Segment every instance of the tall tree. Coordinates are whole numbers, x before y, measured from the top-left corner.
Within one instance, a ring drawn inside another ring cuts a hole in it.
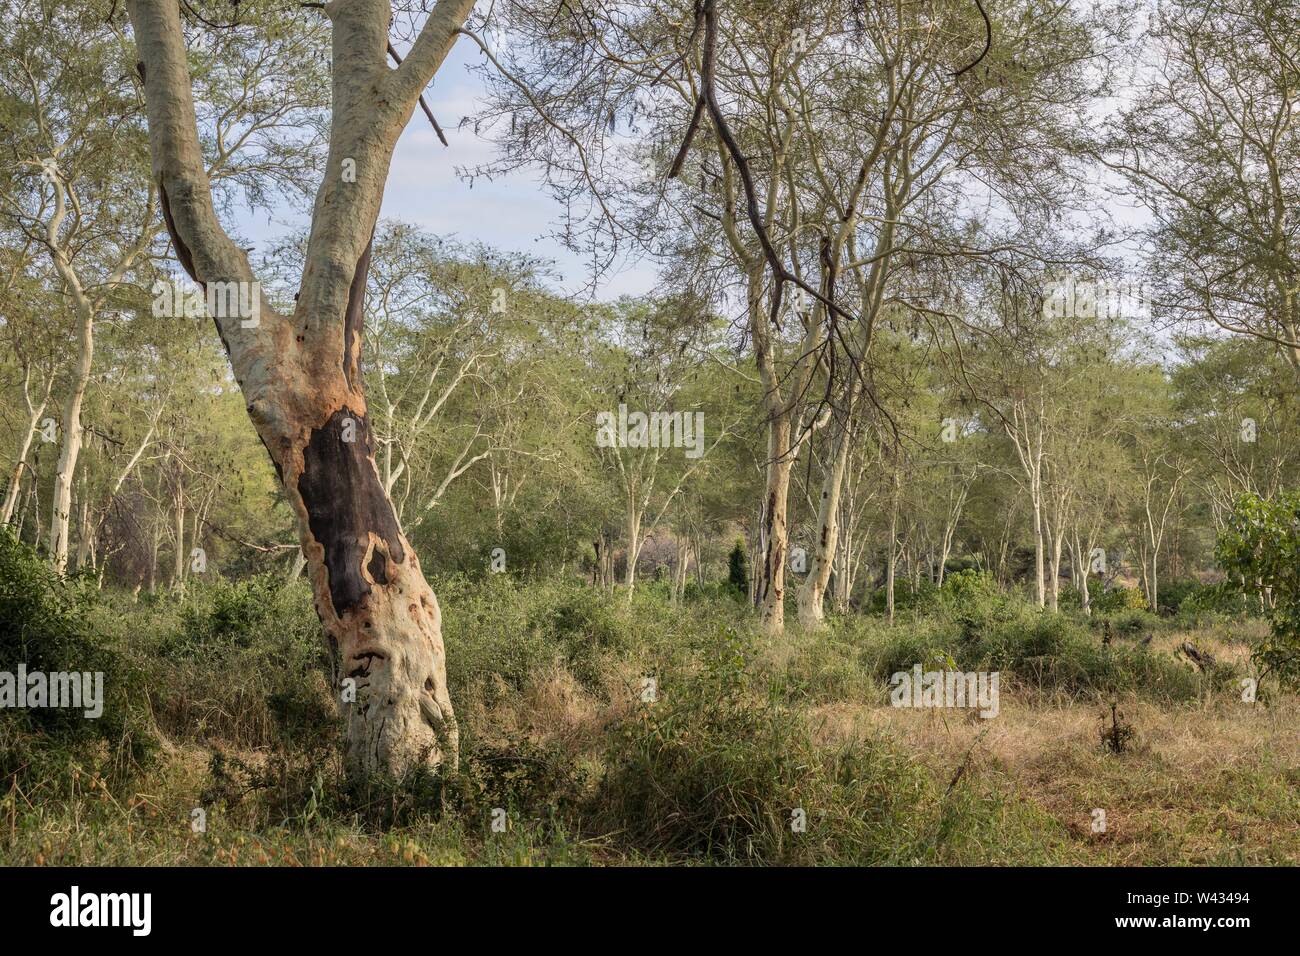
[[[1150,212],[1148,264],[1156,315],[1251,336],[1274,345],[1300,376],[1300,136],[1300,10],[1295,3],[1254,0],[1172,0],[1154,12],[1150,47],[1159,60],[1140,76],[1129,106],[1113,125],[1106,162],[1125,176],[1134,195]]]
[[[260,321],[251,328],[237,316],[214,317],[252,421],[275,465],[295,514],[316,600],[340,679],[355,682],[355,701],[347,704],[347,763],[352,773],[396,775],[457,760],[458,732],[447,688],[440,609],[401,528],[376,466],[360,363],[364,297],[370,249],[393,151],[425,88],[451,49],[474,0],[438,0],[397,69],[388,67],[392,10],[387,0],[333,0],[321,8],[332,28],[331,63],[332,104],[326,172],[317,192],[299,292],[293,311],[283,313],[260,301]],[[190,72],[177,4],[172,0],[130,0],[128,5],[144,78],[154,181],[178,259],[199,284],[236,283],[262,297],[246,254],[228,235],[217,218],[196,124]]]

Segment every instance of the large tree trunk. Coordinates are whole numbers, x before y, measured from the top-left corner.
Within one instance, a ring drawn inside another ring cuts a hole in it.
[[[93,361],[93,312],[85,302],[79,306],[78,360],[73,370],[70,391],[64,404],[62,443],[52,491],[52,518],[49,533],[49,558],[59,571],[66,570],[68,559],[70,515],[72,504],[72,485],[83,440],[81,412]]]
[[[1046,605],[1045,573],[1046,575],[1044,537],[1043,514],[1041,495],[1037,489],[1037,478],[1031,478],[1031,501],[1033,520],[1035,570],[1035,594],[1037,606],[1043,609]]]
[[[439,0],[399,70],[389,70],[386,62],[391,9],[385,0],[335,0],[324,9],[332,24],[333,111],[327,172],[318,192],[298,302],[292,315],[277,315],[261,300],[258,323],[241,316],[215,317],[253,426],[269,452],[297,521],[320,619],[333,657],[347,720],[347,766],[352,777],[393,776],[457,761],[458,732],[447,689],[439,606],[401,529],[376,465],[359,362],[369,249],[395,142],[473,5],[473,0]],[[143,65],[154,173],[159,180],[166,223],[182,265],[200,283],[254,281],[246,256],[217,222],[201,153],[177,4],[172,0],[131,0],[129,8]]]
[[[761,555],[762,568],[755,568],[756,586],[755,599],[760,608],[763,627],[769,634],[781,634],[784,628],[784,579],[788,537],[788,493],[793,461],[789,447],[791,426],[789,415],[783,415],[769,421],[768,466],[762,521],[763,551]]]
[[[888,623],[893,626],[895,618],[895,594],[896,562],[898,553],[897,532],[900,492],[900,481],[896,463],[892,478],[893,486],[886,572],[886,604]]]
[[[818,535],[814,550],[812,565],[799,594],[798,613],[801,625],[807,629],[817,629],[824,624],[824,597],[835,561],[839,534],[838,518],[840,501],[850,445],[848,416],[851,412],[851,403],[844,420],[837,431],[832,448],[830,466],[824,476],[817,521]]]
[[[624,529],[627,543],[624,582],[628,598],[630,601],[635,584],[637,565],[643,542],[641,532],[643,514],[638,506],[635,495],[629,492],[626,501]]]

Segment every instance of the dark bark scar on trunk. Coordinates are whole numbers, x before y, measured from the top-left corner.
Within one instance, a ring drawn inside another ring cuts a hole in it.
[[[192,253],[178,234],[171,211],[169,198],[164,184],[160,176],[159,183],[159,190],[160,202],[166,227],[177,254],[178,259],[187,273],[194,281],[199,282],[196,273]]]
[[[400,565],[405,559],[398,523],[371,460],[372,449],[367,419],[345,407],[336,411],[322,427],[313,431],[303,453],[303,470],[296,483],[307,512],[310,533],[323,548],[331,601],[337,617],[359,606],[372,589],[362,569],[370,549],[371,533],[381,540],[387,552],[387,558]],[[384,584],[374,573],[372,560],[370,569],[371,579]]]
[[[360,351],[360,340],[364,319],[364,297],[373,247],[373,232],[357,264],[349,291],[349,297],[345,316],[344,339],[344,349],[342,359],[342,368],[347,382],[350,387],[355,385],[355,380],[359,377]]]
[[[385,556],[379,548],[375,548],[372,552],[371,557],[367,565],[367,570],[372,580],[379,585],[387,585],[388,581]]]
[[[179,261],[189,276],[206,292],[206,284],[198,279],[192,253],[178,233],[171,210],[169,198],[161,177],[158,184],[161,208],[168,233]],[[227,357],[231,356],[230,347],[218,318],[214,314],[213,322]],[[280,467],[272,454],[272,460],[279,474]]]

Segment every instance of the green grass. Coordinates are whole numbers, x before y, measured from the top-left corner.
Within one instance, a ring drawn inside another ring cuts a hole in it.
[[[574,865],[639,864],[986,864],[1295,862],[1296,754],[1275,747],[1273,729],[1222,773],[1188,774],[1156,742],[1119,756],[1105,754],[1093,729],[1046,742],[1050,764],[988,742],[962,714],[901,714],[888,708],[888,677],[917,663],[1002,672],[1004,696],[1019,706],[997,729],[1094,710],[1116,697],[1140,709],[1137,738],[1161,720],[1173,729],[1203,719],[1208,733],[1252,734],[1233,698],[1244,666],[1229,659],[1203,677],[1166,650],[1179,624],[1147,618],[1103,647],[1096,623],[1072,614],[1048,615],[968,581],[917,603],[891,628],[878,616],[851,615],[814,634],[761,635],[742,603],[705,590],[674,609],[654,585],[608,597],[577,581],[449,578],[433,582],[442,604],[451,689],[464,731],[460,772],[389,785],[349,786],[342,777],[337,722],[306,589],[269,580],[221,582],[139,602],[59,582],[10,544],[0,565],[7,608],[3,669],[42,640],[65,661],[92,655],[131,689],[112,699],[117,718],[99,728],[35,724],[25,715],[0,717],[0,863]],[[1114,806],[1118,830],[1099,840],[1079,823],[1088,805]],[[848,734],[827,731],[825,708],[866,721]],[[1135,639],[1149,626],[1162,636],[1148,648]],[[640,699],[646,677],[654,679],[655,701]],[[192,827],[196,808],[206,815],[202,833]],[[914,736],[939,733],[939,748]]]

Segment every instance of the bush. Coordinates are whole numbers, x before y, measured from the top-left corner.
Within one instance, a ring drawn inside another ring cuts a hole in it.
[[[247,648],[253,644],[259,632],[270,622],[278,609],[277,595],[283,583],[267,574],[238,581],[218,579],[213,583],[192,583],[181,609],[181,631],[162,647],[165,652],[186,652],[202,646],[221,644]]]
[[[937,659],[964,671],[1002,671],[1007,678],[1040,691],[1095,697],[1126,690],[1160,701],[1194,701],[1202,688],[1194,673],[1175,661],[1135,644],[1104,646],[1088,626],[1065,615],[1044,613],[1029,605],[1007,602],[978,613],[958,613],[951,619],[921,619],[890,629],[870,642],[861,651],[862,665],[880,682],[887,682],[894,673],[910,670],[916,664],[931,668]]]
[[[491,575],[477,581],[458,575],[432,581],[444,613],[444,640],[447,646],[448,676],[452,697],[483,695],[489,705],[501,690],[523,690],[535,674],[546,672],[558,661],[588,689],[599,690],[605,663],[628,650],[634,618],[662,618],[667,604],[648,587],[637,587],[635,602],[650,602],[656,609],[654,615],[637,615],[622,595],[610,597],[578,580],[562,579],[521,582],[506,575]]]
[[[85,718],[85,708],[34,707],[15,709],[4,715],[0,747],[0,773],[7,788],[21,769],[25,781],[38,780],[61,786],[77,767],[121,783],[147,764],[156,742],[148,726],[143,676],[114,645],[113,635],[105,632],[111,619],[96,614],[97,592],[89,585],[63,579],[28,546],[18,541],[9,529],[0,529],[0,671],[16,676],[20,664],[29,672],[103,673],[102,715],[95,719]]]
[[[1216,555],[1220,563],[1242,590],[1257,595],[1267,595],[1269,602],[1266,613],[1271,629],[1270,636],[1254,648],[1252,657],[1262,676],[1274,676],[1287,686],[1300,686],[1300,490],[1269,500],[1253,495],[1244,495],[1236,502],[1216,545]]]
[[[925,610],[935,606],[940,591],[931,581],[923,578],[918,587],[913,587],[912,581],[896,577],[895,584],[895,611],[910,610]],[[870,610],[875,614],[885,613],[887,605],[886,589],[882,586],[873,591],[869,604]]]
[[[220,740],[229,745],[291,749],[313,754],[336,744],[339,722],[331,685],[332,668],[306,582],[298,581],[287,587],[277,575],[266,575],[235,582],[219,579],[191,584],[184,595],[174,597],[179,609],[176,625],[140,635],[135,644],[140,655],[151,660],[158,692],[154,707],[163,730],[181,739]]]
[[[749,591],[749,574],[748,559],[742,539],[738,539],[728,557],[728,584],[732,591],[742,599],[747,598]]]
[[[1176,610],[1180,609],[1182,604],[1203,587],[1200,582],[1193,578],[1181,578],[1161,585],[1159,589],[1159,600],[1161,605]]]
[[[974,605],[984,605],[1001,597],[998,586],[991,573],[971,569],[956,572],[946,576],[941,591],[945,600],[954,606],[959,608]]]
[[[744,635],[733,630],[714,635],[701,672],[666,683],[660,701],[639,709],[615,727],[607,755],[608,770],[592,800],[591,811],[600,831],[612,832],[637,851],[677,858],[705,858],[720,862],[786,863],[843,862],[886,862],[902,854],[927,777],[879,739],[834,751],[817,748],[801,716],[776,703],[750,695],[746,664],[753,650]]]
[[[1115,632],[1122,635],[1132,636],[1152,631],[1159,625],[1160,619],[1145,609],[1129,609],[1113,612],[1106,617]]]
[[[1240,586],[1229,581],[1224,581],[1213,585],[1203,586],[1189,593],[1179,605],[1179,612],[1198,624],[1216,616],[1234,617],[1249,613],[1252,609],[1252,602]]]
[[[1147,602],[1140,588],[1115,588],[1090,595],[1092,611],[1104,613],[1147,610]]]

